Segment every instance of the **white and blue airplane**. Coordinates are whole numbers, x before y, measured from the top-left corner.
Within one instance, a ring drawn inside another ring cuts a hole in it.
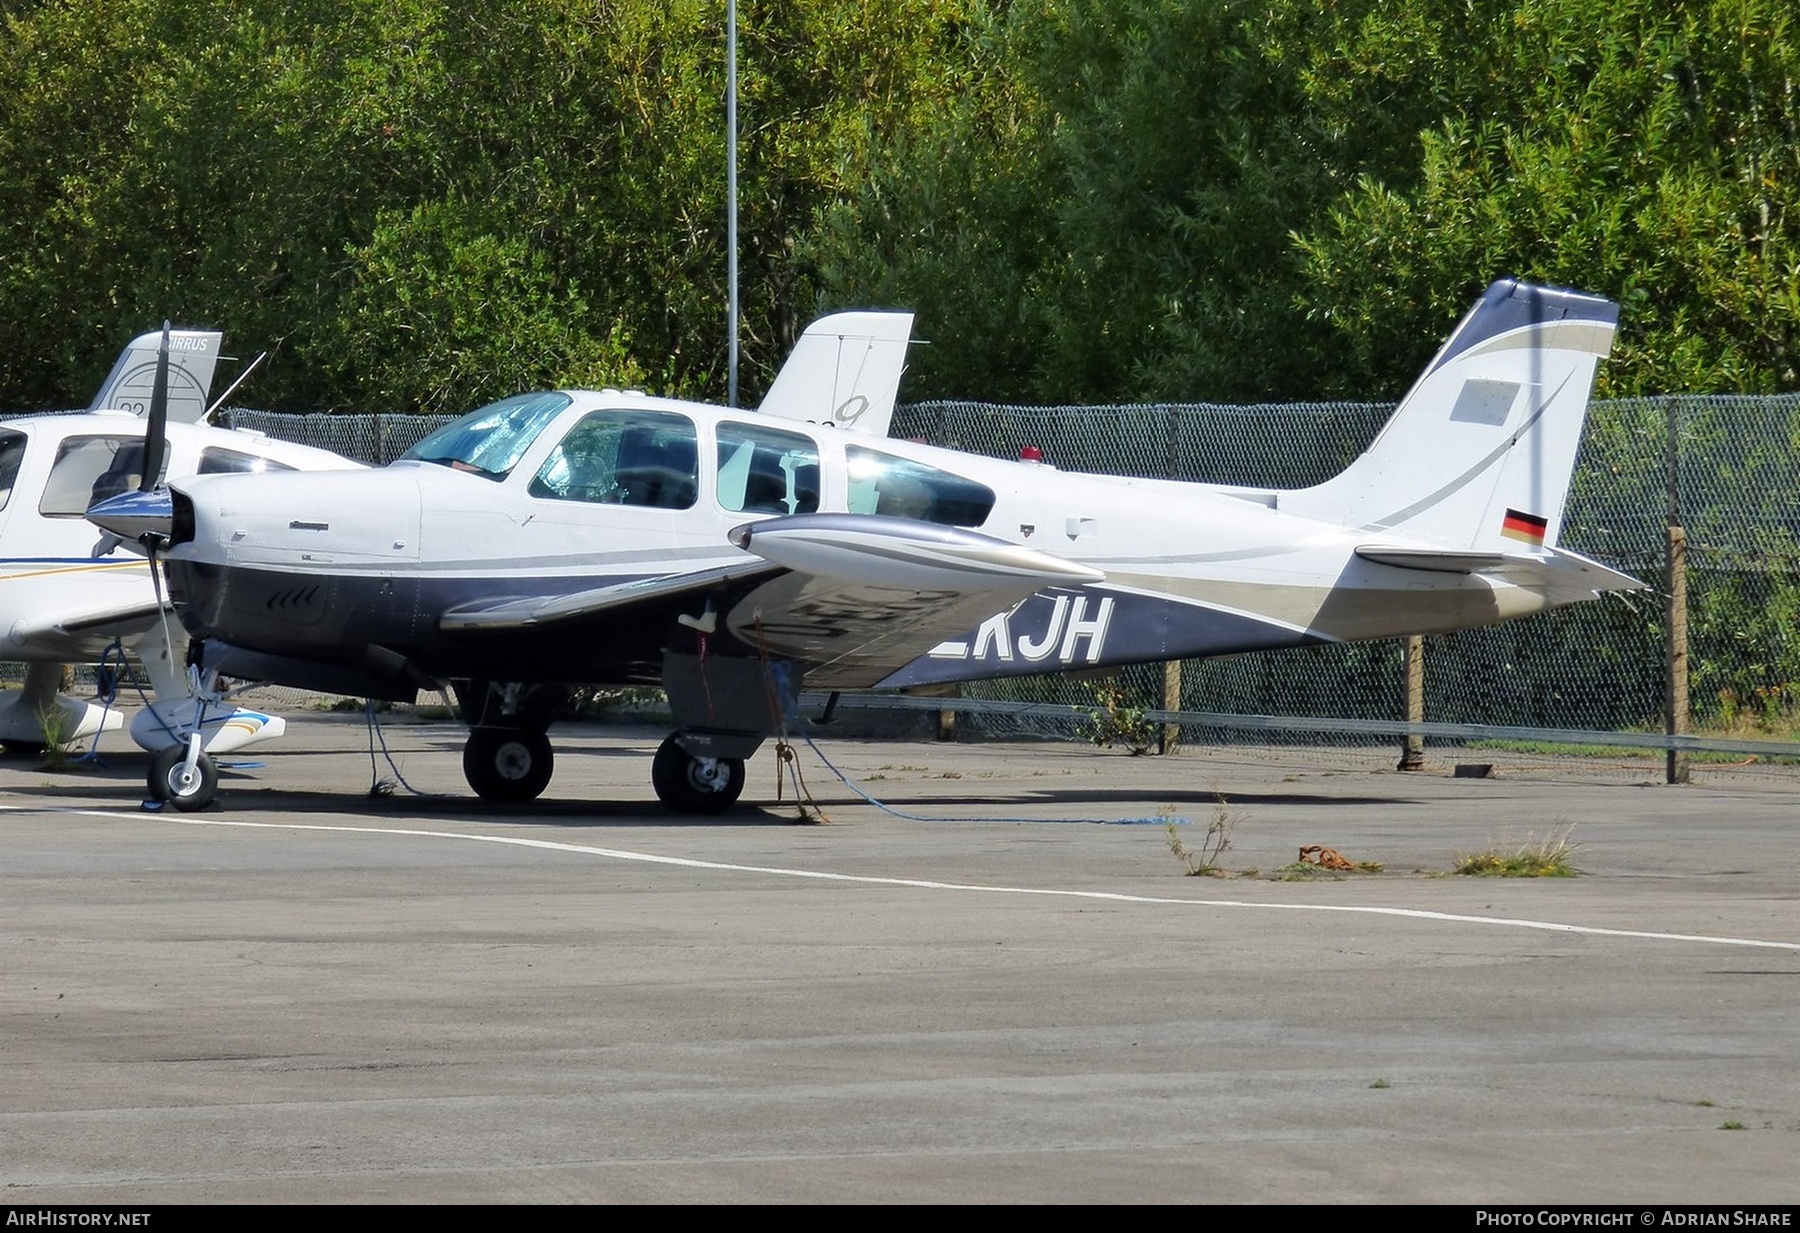
[[[126,347],[86,413],[25,416],[0,422],[0,660],[26,663],[22,689],[0,692],[0,742],[13,749],[41,750],[47,739],[83,740],[123,725],[122,713],[110,706],[57,693],[67,663],[100,663],[116,642],[143,666],[156,700],[135,714],[130,734],[140,747],[154,752],[175,744],[200,722],[207,750],[222,754],[283,733],[284,719],[209,698],[203,711],[179,653],[188,641],[177,625],[174,648],[164,602],[141,553],[117,552],[84,517],[91,502],[139,487],[144,481],[147,418],[165,338],[161,330],[137,337]],[[336,454],[207,424],[208,399],[222,341],[217,331],[168,330],[166,450],[159,469],[161,477],[361,466]]]
[[[170,497],[121,498],[92,511],[97,523],[162,549],[177,610],[212,671],[391,700],[452,684],[471,726],[463,767],[473,790],[491,800],[531,800],[552,778],[551,726],[574,684],[661,685],[679,726],[655,755],[650,774],[659,798],[678,813],[724,810],[743,790],[745,758],[786,723],[799,688],[884,688],[1445,631],[1497,622],[1641,584],[1556,544],[1596,366],[1611,348],[1617,305],[1581,292],[1500,281],[1479,298],[1364,454],[1332,480],[1303,490],[1272,490],[1079,473],[886,439],[911,319],[908,314],[842,313],[813,324],[756,412],[713,407],[614,390],[525,393],[469,413],[383,469],[333,474],[207,475],[172,481]],[[217,781],[197,746],[178,764],[164,762],[150,789],[185,809],[205,805]]]

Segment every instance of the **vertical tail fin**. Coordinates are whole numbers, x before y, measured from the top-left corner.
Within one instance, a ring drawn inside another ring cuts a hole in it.
[[[834,313],[812,323],[799,340],[758,409],[760,413],[793,420],[831,425],[877,436],[888,435],[913,319],[911,312],[863,312]]]
[[[1484,552],[1556,544],[1597,363],[1609,353],[1618,317],[1617,304],[1583,293],[1504,280],[1493,283],[1467,314],[1367,450],[1338,476],[1315,487],[1280,494],[1280,508],[1304,516]]]
[[[208,397],[223,337],[216,331],[177,329],[169,331],[169,362],[167,396],[168,419],[183,423],[197,423],[208,410]],[[161,329],[138,336],[125,348],[91,404],[89,410],[126,409],[141,415],[148,411],[164,336]]]

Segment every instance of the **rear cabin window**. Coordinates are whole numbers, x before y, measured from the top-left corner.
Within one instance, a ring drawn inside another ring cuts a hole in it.
[[[718,503],[725,511],[782,515],[815,512],[819,505],[819,454],[816,442],[807,435],[751,425],[721,423],[717,429],[719,467],[716,490]]]
[[[95,437],[67,438],[58,449],[39,507],[40,514],[52,517],[79,517],[95,502],[137,489],[142,485],[145,451],[143,438]],[[159,486],[166,473],[168,453],[164,450],[161,469],[153,482]]]
[[[532,496],[547,499],[672,509],[690,509],[696,502],[698,487],[697,432],[691,419],[667,412],[611,410],[594,412],[577,421],[549,456],[527,489]]]
[[[934,467],[861,447],[851,446],[846,451],[849,479],[849,510],[853,513],[873,513],[961,527],[978,527],[986,520],[996,501],[994,492],[986,486]]]

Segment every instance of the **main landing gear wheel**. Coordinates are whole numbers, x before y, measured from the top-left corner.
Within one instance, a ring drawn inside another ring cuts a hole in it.
[[[198,811],[208,806],[214,800],[217,784],[217,770],[211,758],[202,751],[191,772],[186,768],[187,750],[186,746],[176,745],[164,749],[154,756],[147,778],[147,788],[152,799],[165,802],[184,812]]]
[[[544,791],[551,779],[553,771],[553,750],[547,735],[541,732],[512,728],[476,728],[471,731],[463,753],[463,768],[470,787],[483,799],[498,802],[520,802],[535,799]]]
[[[737,801],[744,787],[746,776],[743,759],[734,758],[696,758],[681,747],[675,736],[671,734],[659,748],[652,763],[652,782],[659,799],[674,812],[686,814],[709,814],[721,812]]]

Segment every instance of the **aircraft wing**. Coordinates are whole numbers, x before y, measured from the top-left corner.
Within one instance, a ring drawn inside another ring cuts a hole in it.
[[[812,514],[777,518],[736,528],[730,535],[734,543],[790,571],[759,586],[725,613],[728,626],[741,641],[808,665],[808,681],[820,686],[855,687],[873,684],[943,641],[1014,605],[1046,586],[1103,582],[1101,571],[1036,550],[964,529],[876,515]]]
[[[809,514],[773,518],[740,526],[730,533],[731,542],[757,558],[711,569],[644,579],[560,596],[498,599],[459,606],[440,617],[440,628],[450,633],[513,631],[610,614],[679,612],[685,599],[693,610],[677,618],[697,630],[723,628],[746,647],[803,663],[814,683],[844,687],[874,683],[944,640],[1013,605],[1046,586],[1099,582],[1105,575],[1082,565],[969,530],[877,515]],[[704,611],[716,602],[709,625]]]
[[[779,568],[765,561],[751,561],[724,567],[642,579],[563,595],[478,601],[449,609],[439,618],[439,628],[446,632],[459,633],[527,629],[563,621],[678,601],[688,595],[697,599],[737,583],[778,572]]]
[[[9,637],[15,646],[34,648],[41,654],[71,654],[88,649],[99,649],[116,638],[134,636],[152,627],[161,609],[152,598],[140,602],[102,603],[72,609],[66,608],[45,612],[32,619],[22,620],[12,627]]]

